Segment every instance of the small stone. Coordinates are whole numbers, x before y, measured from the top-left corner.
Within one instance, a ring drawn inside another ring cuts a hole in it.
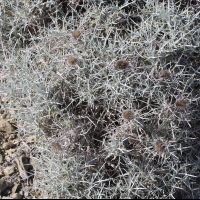
[[[24,196],[26,199],[29,195],[29,194],[26,190],[26,192],[24,192]]]
[[[18,193],[15,193],[11,195],[11,198],[16,199],[22,199],[24,197],[22,195]]]
[[[14,166],[8,166],[10,167],[6,167],[3,172],[5,172],[3,173],[7,176],[10,176],[14,174],[15,171]]]
[[[0,168],[0,178],[4,176],[4,174],[2,170]]]
[[[4,151],[10,156],[17,150],[15,149],[10,149],[8,150]]]
[[[0,164],[4,163],[3,162],[3,157],[1,153],[0,155]]]
[[[12,194],[16,193],[20,185],[19,184],[15,184],[13,188],[12,189]]]
[[[11,134],[15,129],[11,124],[4,119],[0,119],[0,131],[6,132],[7,134]]]
[[[14,186],[13,182],[11,182],[7,181],[7,183],[8,187],[12,188]]]
[[[2,179],[0,179],[0,194],[5,190],[6,190],[8,186],[6,181]]]
[[[24,192],[22,190],[18,193],[22,196],[24,196]]]
[[[11,190],[9,189],[7,189],[1,194],[6,196],[11,194]]]
[[[10,149],[12,147],[12,143],[10,142],[5,142],[7,143],[3,143],[2,148],[6,150]]]

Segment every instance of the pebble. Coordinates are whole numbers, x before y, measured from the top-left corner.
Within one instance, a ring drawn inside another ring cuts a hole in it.
[[[3,157],[1,153],[0,155],[0,164],[4,163],[3,162]]]
[[[10,123],[3,119],[0,119],[0,131],[7,132],[5,133],[10,134],[15,130],[14,125],[13,127]]]
[[[6,190],[8,186],[6,181],[2,179],[0,179],[0,194],[5,190]]]
[[[10,142],[5,142],[7,143],[3,143],[2,148],[6,150],[10,149],[12,147],[12,143]]]
[[[11,188],[14,186],[13,182],[11,182],[7,181],[7,186]]]
[[[16,193],[16,192],[18,189],[20,185],[19,184],[15,184],[13,188],[12,189],[12,194]]]
[[[22,199],[24,197],[22,195],[18,193],[15,193],[11,195],[11,198],[16,199]]]
[[[1,168],[0,170],[0,178],[4,176],[4,174]]]
[[[11,190],[9,189],[7,189],[1,194],[6,196],[11,194]]]
[[[26,190],[26,192],[24,192],[24,196],[26,199],[29,195],[29,194]]]
[[[8,150],[4,151],[10,156],[17,150],[15,149],[10,149]]]
[[[3,173],[7,176],[12,176],[10,175],[14,174],[15,171],[14,166],[8,166],[10,167],[6,167],[3,172],[5,172]]]
[[[22,196],[24,196],[24,192],[22,190],[18,193]]]

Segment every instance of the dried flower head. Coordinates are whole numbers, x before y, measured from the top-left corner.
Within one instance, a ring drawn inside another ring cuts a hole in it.
[[[161,77],[169,78],[170,77],[170,73],[168,71],[164,70],[163,69],[160,73]]]
[[[76,30],[72,33],[72,36],[76,39],[81,35],[80,31]]]
[[[99,63],[99,67],[104,68],[106,65],[103,63]]]
[[[162,153],[164,151],[165,147],[164,143],[163,143],[160,139],[156,141],[156,143],[155,147],[156,151],[159,151],[157,152]]]
[[[128,62],[125,60],[118,60],[116,64],[116,68],[120,70],[122,70],[128,67]]]
[[[185,100],[183,99],[178,99],[176,103],[176,107],[181,108],[185,108],[187,104]]]
[[[59,143],[57,142],[53,142],[51,145],[53,149],[57,151],[57,150],[61,150],[61,147]]]
[[[70,56],[68,59],[68,63],[70,64],[74,64],[76,60],[73,56]]]
[[[131,119],[131,118],[133,114],[131,110],[125,110],[125,112],[124,110],[122,115],[124,119]]]

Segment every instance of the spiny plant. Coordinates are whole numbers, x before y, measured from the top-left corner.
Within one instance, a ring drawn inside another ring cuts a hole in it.
[[[33,190],[41,189],[41,198],[175,198],[178,194],[192,198],[199,197],[198,167],[199,149],[198,123],[199,119],[199,56],[199,44],[198,23],[199,13],[188,7],[181,9],[172,1],[162,1],[148,0],[142,5],[138,1],[121,3],[117,1],[82,2],[76,5],[71,1],[65,10],[52,1],[39,1],[29,5],[6,1],[2,2],[1,18],[4,19],[11,8],[14,15],[6,20],[8,27],[2,33],[5,37],[1,37],[1,48],[0,63],[2,72],[1,77],[1,96],[6,96],[9,102],[1,107],[13,109],[14,118],[18,120],[18,132],[21,139],[28,135],[34,142],[32,158],[35,170]],[[46,6],[55,8],[54,13],[49,15],[47,25],[37,23],[37,34],[32,31],[24,32],[25,28],[33,23],[34,19],[24,18],[25,23],[21,23],[22,18],[17,13],[25,8],[24,13],[30,15],[36,8],[38,17],[43,14]],[[20,45],[16,41],[18,30],[22,39]]]

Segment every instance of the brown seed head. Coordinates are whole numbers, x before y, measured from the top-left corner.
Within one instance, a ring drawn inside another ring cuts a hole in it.
[[[170,77],[170,73],[168,71],[164,70],[163,69],[160,73],[161,77],[164,77],[169,78]]]
[[[99,63],[99,67],[104,68],[106,65],[103,63]]]
[[[73,56],[70,56],[68,59],[68,63],[70,64],[74,64],[76,60]]]
[[[5,142],[7,143],[3,143],[2,148],[6,150],[10,149],[13,145],[13,143],[11,142]]]
[[[181,108],[185,108],[186,106],[186,101],[183,99],[178,99],[176,103],[176,107]]]
[[[118,60],[116,64],[116,68],[120,70],[124,69],[128,67],[128,62],[125,60]]]
[[[160,140],[159,139],[156,143],[155,147],[156,151],[160,152],[161,153],[164,151],[165,147],[162,141]]]
[[[72,36],[76,39],[81,35],[80,31],[76,30],[72,33]]]
[[[53,142],[51,145],[54,150],[57,151],[57,150],[61,150],[61,147],[59,143],[57,142]]]
[[[122,115],[124,119],[130,119],[131,118],[133,113],[129,110],[125,110]]]

